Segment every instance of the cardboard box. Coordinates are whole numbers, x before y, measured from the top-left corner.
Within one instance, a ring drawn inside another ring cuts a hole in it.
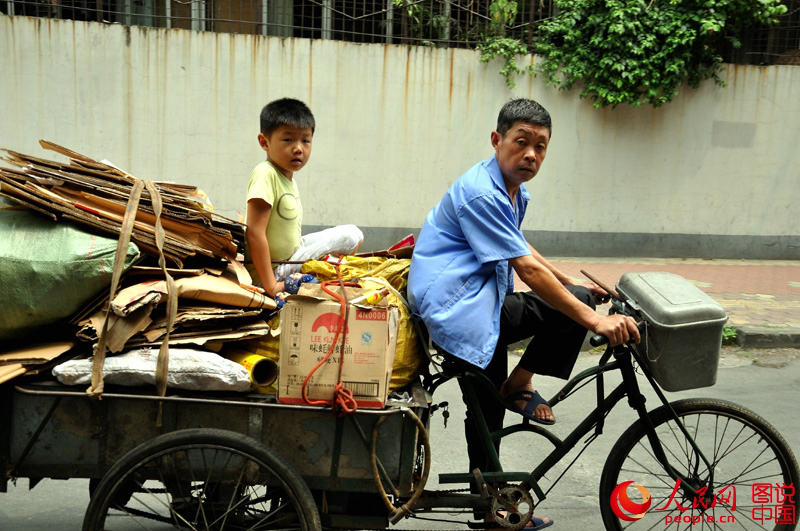
[[[278,398],[281,403],[305,404],[302,394],[302,383],[316,364],[325,357],[340,325],[340,304],[316,287],[288,298],[281,314],[280,366]],[[398,312],[396,307],[387,305],[385,300],[374,306],[350,305],[347,328],[342,379],[345,386],[352,391],[360,408],[381,408],[385,406],[397,339]],[[313,375],[307,387],[307,397],[332,403],[334,388],[338,381],[341,344],[341,335],[335,349],[328,360]],[[354,299],[366,290],[347,288],[348,299]]]

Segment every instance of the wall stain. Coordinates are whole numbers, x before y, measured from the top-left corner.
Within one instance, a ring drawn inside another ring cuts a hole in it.
[[[449,72],[449,87],[448,100],[452,108],[452,101],[453,85],[454,81],[453,77],[454,67],[454,49],[450,48]]]
[[[381,96],[380,101],[384,101],[386,97],[386,86],[387,64],[387,60],[389,48],[389,44],[383,44],[383,57],[382,68],[381,91]]]
[[[77,37],[75,29],[75,25],[72,26],[72,54],[71,61],[72,59],[73,89],[73,96],[74,100],[73,107],[74,112],[73,117],[74,123],[78,124],[80,119],[79,116],[80,98],[78,95],[80,94],[79,89],[78,81],[81,77],[78,72],[78,68],[77,41]]]
[[[405,74],[404,97],[404,103],[403,110],[404,122],[407,123],[408,113],[408,94],[410,82],[410,69],[411,53],[412,47],[408,47],[406,56]]]
[[[309,55],[308,59],[309,63],[308,80],[308,104],[310,108],[312,105],[313,83],[313,46],[314,40],[310,38],[309,43]]]

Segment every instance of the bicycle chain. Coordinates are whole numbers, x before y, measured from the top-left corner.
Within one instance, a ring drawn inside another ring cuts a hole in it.
[[[466,522],[453,520],[446,520],[442,519],[436,521],[443,522],[450,522],[460,524],[461,527],[450,529],[439,529],[417,528],[409,529],[406,531],[463,531],[466,529],[482,529],[480,528],[469,528]],[[462,488],[458,489],[437,490],[436,492],[440,494],[447,494],[465,492],[469,492],[470,488]],[[386,531],[387,528],[360,528],[364,531]],[[408,516],[407,519],[415,519],[412,512],[412,516]],[[328,531],[334,531],[332,528]]]

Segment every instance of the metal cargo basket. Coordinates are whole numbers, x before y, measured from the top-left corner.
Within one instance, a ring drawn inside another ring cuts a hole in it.
[[[712,386],[716,381],[723,326],[727,319],[726,311],[709,296],[681,276],[665,272],[624,273],[617,285],[617,289],[627,304],[639,314],[646,324],[642,340],[636,349],[659,385],[667,391],[677,391]]]

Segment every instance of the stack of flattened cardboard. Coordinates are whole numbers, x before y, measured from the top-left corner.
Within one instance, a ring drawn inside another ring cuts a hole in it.
[[[276,304],[273,299],[253,289],[239,284],[231,267],[219,276],[205,273],[175,279],[178,302],[178,307],[169,338],[169,345],[190,344],[218,348],[223,342],[245,340],[265,335],[271,330],[262,316],[262,312],[276,309]],[[152,279],[130,285],[120,290],[110,302],[110,312],[106,314],[106,304],[101,304],[101,309],[78,316],[72,320],[80,327],[77,334],[80,339],[96,342],[107,317],[106,343],[109,351],[114,354],[133,347],[157,346],[166,335],[168,326],[163,304],[167,297],[167,286],[165,280]]]
[[[92,354],[105,327],[104,343],[111,355],[135,347],[160,345],[168,336],[168,345],[193,344],[205,349],[220,350],[228,343],[267,335],[270,329],[266,321],[276,302],[251,285],[251,279],[237,257],[244,235],[244,226],[207,211],[195,187],[165,183],[155,183],[162,207],[160,213],[149,194],[143,194],[136,211],[129,212],[129,219],[135,218],[130,238],[146,256],[145,263],[132,267],[122,277],[119,290],[112,294],[107,290],[89,302],[71,319],[73,335],[63,342],[44,345],[16,345],[13,350],[0,349],[0,384],[56,357]],[[137,179],[107,162],[100,162],[50,142],[40,141],[41,146],[69,157],[69,163],[52,161],[8,150],[1,160],[14,168],[0,167],[0,195],[58,221],[77,223],[92,231],[98,231],[119,237],[123,234],[129,197]],[[177,310],[171,326],[168,312],[169,284],[175,285],[172,296],[177,298]],[[156,267],[160,246],[164,257],[176,267]],[[164,232],[163,244],[159,245],[158,236],[161,227]],[[191,260],[192,269],[184,267]]]
[[[1,159],[17,169],[0,167],[0,195],[27,206],[54,219],[67,219],[106,233],[119,235],[127,203],[135,178],[111,164],[97,161],[58,145],[42,140],[41,147],[69,156],[70,162],[66,164],[6,150],[7,156]],[[162,183],[155,183],[164,203],[161,221],[166,234],[164,252],[166,258],[180,267],[188,257],[199,255],[211,258],[234,259],[243,234],[241,225],[205,210],[198,196],[190,194],[192,187]],[[155,216],[152,204],[148,198],[142,196],[131,238],[143,252],[158,256],[154,227]]]

